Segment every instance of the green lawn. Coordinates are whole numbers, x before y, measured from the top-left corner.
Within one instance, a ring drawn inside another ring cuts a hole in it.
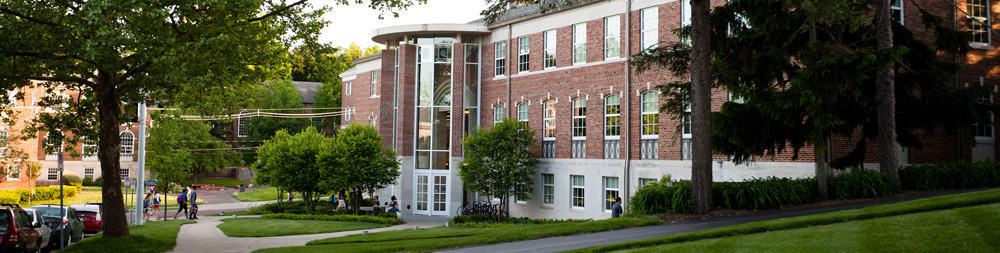
[[[237,179],[201,179],[197,180],[197,184],[212,184],[216,186],[221,186],[230,187],[239,185],[247,183]],[[195,184],[195,180],[183,180],[181,185],[188,185]]]
[[[439,227],[415,230],[411,229],[373,233],[366,235],[355,235],[312,241],[305,246],[263,249],[254,252],[396,252],[400,251],[419,252],[426,252],[443,249],[535,239],[558,236],[605,231],[639,226],[652,225],[661,223],[658,219],[648,218],[638,219],[632,218],[602,220],[577,222],[569,224],[565,223],[536,225],[511,225],[494,228],[472,228],[459,226],[445,227]]]
[[[159,221],[146,223],[142,226],[130,226],[130,235],[122,238],[103,238],[101,233],[73,244],[66,248],[66,252],[166,252],[172,250],[176,245],[176,239],[181,225],[196,222],[185,220],[172,220],[170,221]]]
[[[360,222],[327,221],[307,220],[297,220],[262,218],[240,218],[234,219],[230,218],[228,219],[222,219],[223,223],[217,226],[228,236],[233,237],[263,237],[306,234],[328,233],[335,232],[368,229],[384,227],[388,225],[374,223]]]
[[[830,225],[741,236],[702,240],[683,243],[669,244],[631,250],[637,252],[878,252],[996,252],[1000,247],[1000,203],[952,209],[849,222]]]
[[[267,188],[263,188],[250,191],[242,192],[232,196],[237,199],[246,202],[255,201],[265,201],[276,200],[278,199],[277,192],[277,188],[273,187],[269,187]],[[298,199],[302,196],[296,193],[294,198]],[[287,191],[282,198],[287,199]]]
[[[821,214],[757,222],[693,232],[600,246],[578,250],[573,252],[605,252],[625,249],[640,248],[707,239],[763,233],[772,233],[776,231],[802,228],[878,218],[889,217],[908,214],[987,204],[1000,203],[1000,189],[968,193],[941,196],[892,204]]]
[[[230,216],[234,215],[243,216],[248,215],[245,210],[244,211],[240,211],[228,212],[225,213],[225,216]],[[203,215],[204,216],[220,216],[219,213],[215,212],[214,213]]]

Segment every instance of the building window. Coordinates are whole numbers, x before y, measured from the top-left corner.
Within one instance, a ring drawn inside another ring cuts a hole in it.
[[[495,42],[495,76],[501,76],[505,74],[505,70],[506,42]]]
[[[352,91],[352,83],[350,82],[345,82],[344,94],[347,95],[351,95]]]
[[[249,117],[251,115],[245,110],[244,110],[239,113],[239,115],[237,119],[237,136],[240,137],[247,137],[249,128],[250,122],[251,121]]]
[[[94,179],[94,168],[85,168],[84,171],[84,178],[87,178]]]
[[[659,42],[658,33],[658,7],[649,7],[651,8],[642,9],[641,14],[641,31],[642,49],[646,49],[655,48]]]
[[[19,164],[12,164],[8,166],[7,175],[8,173],[7,179],[10,180],[20,180],[21,169]]]
[[[134,159],[132,158],[134,151],[134,136],[132,132],[128,131],[124,131],[120,133],[121,144],[120,151],[120,161],[131,161]]]
[[[345,114],[345,121],[349,121],[348,122],[351,120],[351,116],[352,112],[351,113],[351,108],[347,108]]]
[[[544,67],[549,68],[556,67],[556,53],[557,43],[556,30],[550,30],[544,32]]]
[[[605,138],[608,139],[610,138],[613,139],[620,137],[620,95],[608,95],[605,99]]]
[[[82,146],[83,146],[82,150],[83,154],[82,161],[98,161],[98,155],[97,157],[98,149],[97,145],[94,140],[90,139],[85,139]]]
[[[648,178],[639,178],[639,187],[643,187],[642,186],[658,181],[656,179]]]
[[[518,114],[517,112],[518,122],[527,129],[530,126],[528,125],[529,119],[529,105],[526,103],[521,103],[517,105]]]
[[[904,24],[904,20],[903,7],[902,0],[893,0],[891,6],[890,5],[891,11],[891,15],[894,21],[896,21],[900,23],[900,24]]]
[[[7,153],[9,145],[9,133],[7,130],[4,130],[0,131],[0,157],[7,157]]]
[[[587,41],[586,34],[586,23],[581,23],[573,26],[573,64],[582,63],[586,63],[586,51],[587,47],[586,42]]]
[[[58,168],[48,168],[47,171],[47,180],[50,181],[55,181],[59,179],[58,176]]]
[[[529,71],[529,59],[530,61],[529,52],[529,47],[530,45],[528,36],[523,36],[518,38],[518,55],[519,53],[518,62],[518,72],[525,72]]]
[[[584,139],[586,136],[586,98],[577,98],[573,100],[573,112],[572,117],[573,123],[572,127],[573,131],[573,135],[572,135],[574,139]]]
[[[691,5],[690,0],[682,0],[681,21],[681,27],[689,26],[691,25],[692,17]],[[690,44],[690,38],[688,37],[684,37],[686,38],[682,38],[682,42],[687,43],[685,44]]]
[[[610,212],[613,205],[616,201],[616,198],[619,197],[619,182],[618,177],[604,177],[604,187],[605,211]]]
[[[372,116],[370,117],[369,118],[369,123],[373,128],[378,129],[377,124],[377,116]]]
[[[554,203],[554,187],[555,189],[554,180],[554,174],[542,174],[543,178],[543,204],[550,205]]]
[[[51,131],[46,137],[46,143],[45,141],[46,149],[46,156],[45,160],[54,161],[58,159],[58,152],[62,151],[62,147],[61,143],[56,142],[55,134]]]
[[[585,203],[585,191],[584,176],[571,175],[571,182],[572,183],[571,190],[572,194],[571,201],[571,206],[574,208],[583,208]]]
[[[619,58],[620,54],[620,16],[616,15],[615,16],[607,17],[605,19],[605,36],[604,40],[605,44],[604,50],[605,54],[605,59]]]
[[[641,98],[642,120],[641,133],[644,138],[658,138],[658,118],[659,114],[658,109],[658,94],[654,91],[650,91],[643,93]]]
[[[129,177],[130,172],[128,168],[120,168],[120,176],[123,181],[127,180],[131,177]]]
[[[494,124],[496,124],[501,122],[504,116],[504,109],[503,105],[498,105],[494,107]]]
[[[370,90],[371,88],[370,95],[373,96],[379,96],[378,91],[379,84],[378,81],[378,73],[376,70],[372,70],[374,71],[371,71],[371,85]]]
[[[978,124],[974,124],[975,136],[976,141],[990,141],[994,140],[994,128],[993,124],[988,124],[982,125]],[[981,98],[981,102],[985,104],[993,104],[993,98],[992,93]],[[994,116],[992,112],[989,115],[990,122],[994,122]]]
[[[972,43],[982,45],[990,45],[990,16],[989,9],[990,5],[988,0],[968,0],[967,4],[968,22],[967,26],[972,37]]]
[[[555,118],[556,114],[555,105],[555,101],[550,100],[543,103],[543,109],[544,107],[543,116],[543,140],[555,140],[555,129],[556,125]]]

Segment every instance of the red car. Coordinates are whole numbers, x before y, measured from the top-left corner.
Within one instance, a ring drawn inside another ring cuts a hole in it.
[[[102,219],[101,210],[101,206],[97,205],[92,205],[88,204],[86,205],[72,205],[71,207],[75,209],[77,215],[81,220],[84,226],[84,231],[90,233],[96,233],[101,231],[103,223]]]

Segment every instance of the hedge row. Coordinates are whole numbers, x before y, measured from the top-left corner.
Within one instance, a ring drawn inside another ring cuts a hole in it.
[[[351,214],[337,215],[326,215],[304,214],[275,213],[273,214],[265,214],[260,217],[267,218],[289,219],[296,220],[312,220],[335,221],[343,221],[366,222],[390,225],[402,224],[404,222],[396,217],[391,218],[376,216],[350,215]]]
[[[754,178],[741,182],[723,182],[713,184],[713,192],[716,205],[731,209],[761,209],[778,208],[815,202],[817,198],[817,182],[814,178],[796,179],[769,177],[767,178]]]
[[[983,161],[974,163],[962,162],[956,162],[933,165],[915,165],[903,167],[900,171],[900,180],[903,188],[907,189],[924,190],[957,189],[1000,186],[1000,163],[991,161]]]
[[[504,224],[545,224],[568,223],[574,223],[587,221],[590,220],[570,219],[534,219],[523,217],[508,217],[501,222]],[[461,224],[480,223],[496,223],[496,217],[488,215],[478,214],[474,214],[470,215],[453,216],[452,223],[457,225]]]
[[[58,199],[60,195],[60,190],[58,186],[52,187],[34,187],[34,197],[31,193],[32,189],[20,189],[0,191],[0,203],[17,204],[29,202],[29,199],[34,201]],[[80,187],[64,187],[64,193],[66,197],[74,197],[76,193],[80,192]]]

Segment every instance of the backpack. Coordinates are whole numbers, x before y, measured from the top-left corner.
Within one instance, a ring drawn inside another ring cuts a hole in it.
[[[179,195],[176,200],[177,200],[177,203],[184,203],[186,200],[184,195]]]

